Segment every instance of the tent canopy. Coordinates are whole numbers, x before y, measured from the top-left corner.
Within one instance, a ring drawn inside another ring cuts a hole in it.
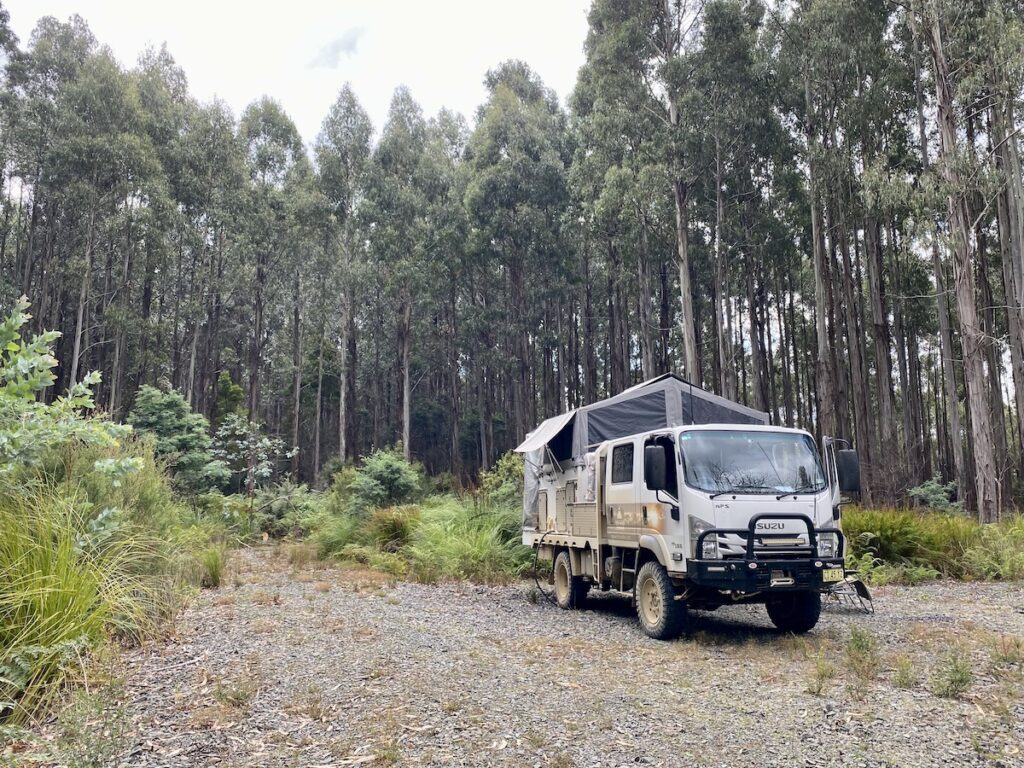
[[[665,374],[634,386],[613,397],[585,406],[545,421],[516,448],[516,452],[529,453],[547,446],[556,459],[580,458],[592,448],[604,441],[647,431],[691,424],[768,424],[768,414],[731,401],[695,386],[674,374]]]
[[[558,435],[575,416],[577,411],[573,410],[546,420],[536,429],[528,435],[526,439],[515,449],[516,452],[527,453],[540,449],[555,439]]]

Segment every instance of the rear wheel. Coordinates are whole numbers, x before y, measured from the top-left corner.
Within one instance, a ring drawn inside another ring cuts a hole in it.
[[[559,606],[564,609],[578,609],[583,607],[589,586],[581,576],[574,576],[572,572],[570,554],[566,551],[561,551],[554,562],[554,588],[556,600]]]
[[[799,591],[769,596],[765,604],[770,619],[779,630],[798,634],[806,633],[815,627],[820,617],[821,607],[820,595],[816,592],[808,591]]]
[[[643,631],[652,638],[662,640],[670,640],[679,636],[685,628],[687,615],[686,602],[675,599],[675,591],[666,570],[658,562],[651,560],[642,566],[637,575],[635,594],[637,613]]]

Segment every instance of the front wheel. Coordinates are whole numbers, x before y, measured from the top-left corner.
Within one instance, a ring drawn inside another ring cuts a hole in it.
[[[788,592],[768,597],[765,604],[770,619],[779,630],[798,634],[806,633],[815,627],[819,619],[821,611],[821,603],[820,596],[817,592],[807,591]]]
[[[589,587],[583,578],[572,574],[570,554],[566,551],[561,551],[554,562],[554,588],[556,600],[559,606],[564,609],[579,609],[583,607]]]
[[[637,575],[635,594],[637,613],[643,631],[652,638],[662,640],[670,640],[679,636],[685,628],[687,616],[686,602],[675,599],[675,591],[665,568],[653,559],[642,566]]]

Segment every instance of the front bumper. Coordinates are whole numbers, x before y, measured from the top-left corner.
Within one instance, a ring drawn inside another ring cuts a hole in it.
[[[749,593],[753,592],[807,590],[823,591],[842,578],[825,581],[822,575],[827,571],[836,571],[845,576],[842,561],[814,559],[754,560],[731,558],[710,560],[691,560],[687,562],[687,579],[694,584],[711,588]]]
[[[752,517],[747,529],[712,529],[702,532],[696,543],[696,552],[702,552],[704,538],[721,534],[737,535],[745,537],[745,556],[716,559],[693,559],[687,561],[687,578],[693,584],[716,589],[745,592],[785,591],[802,590],[823,591],[846,576],[842,557],[822,558],[818,552],[818,535],[825,533],[837,535],[837,552],[844,552],[842,532],[830,529],[816,529],[808,516],[796,514],[763,514]],[[807,527],[807,545],[783,558],[774,554],[771,547],[757,547],[756,542],[771,538],[773,534],[757,530],[757,523],[767,519],[790,519],[802,521]]]

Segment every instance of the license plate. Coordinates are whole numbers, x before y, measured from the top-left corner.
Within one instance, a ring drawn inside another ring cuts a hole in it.
[[[844,577],[844,570],[841,568],[827,568],[822,570],[822,578],[824,582],[834,582],[841,581]]]

